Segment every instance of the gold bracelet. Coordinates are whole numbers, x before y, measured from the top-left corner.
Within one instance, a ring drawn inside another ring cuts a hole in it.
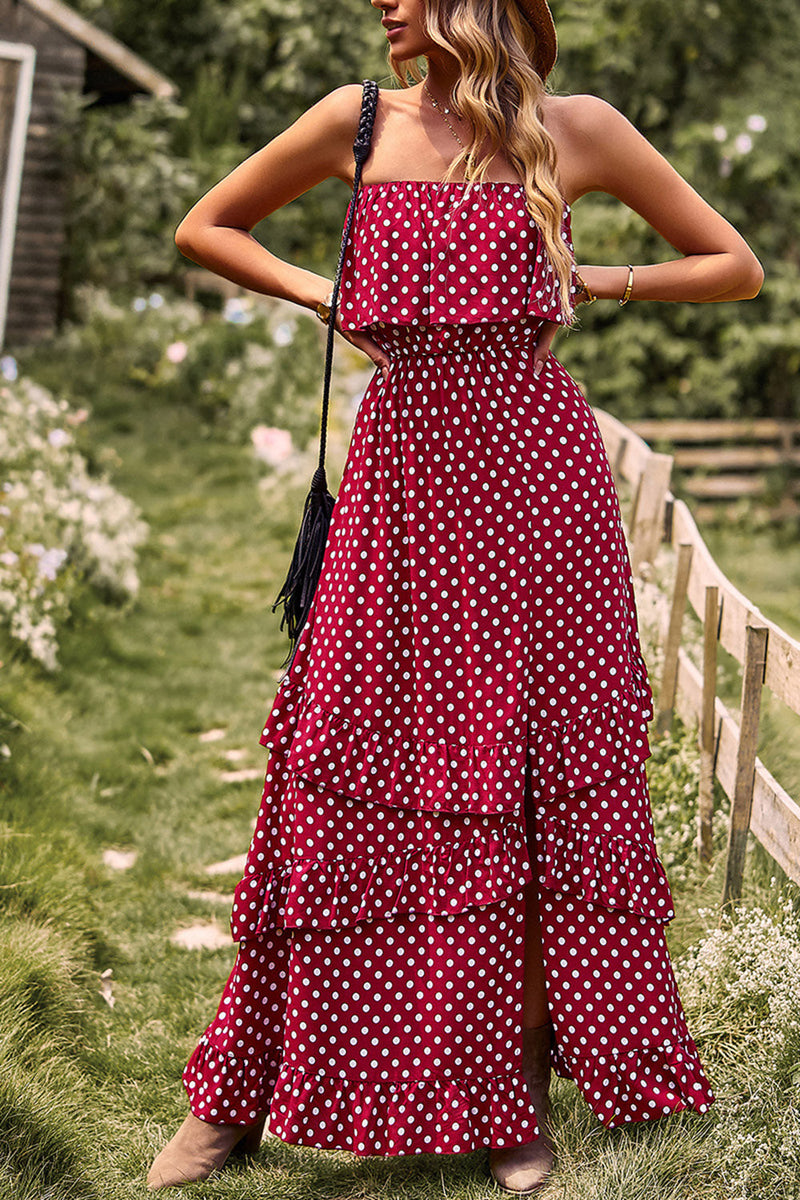
[[[624,306],[629,300],[632,294],[634,279],[634,266],[628,263],[628,278],[626,287],[623,295],[618,303],[620,307]]]
[[[333,290],[331,290],[325,298],[325,299],[317,304],[315,310],[317,316],[326,326],[329,322],[333,300]]]
[[[581,290],[586,294],[587,298],[583,303],[587,305],[594,303],[597,297],[585,282],[576,268],[575,270],[575,278],[580,287]]]

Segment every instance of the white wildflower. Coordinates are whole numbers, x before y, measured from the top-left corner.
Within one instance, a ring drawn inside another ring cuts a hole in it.
[[[273,338],[277,345],[282,346],[291,344],[293,340],[295,330],[293,325],[289,322],[283,321],[274,329]]]
[[[72,447],[72,439],[64,426],[81,423],[87,416],[87,409],[73,411],[65,401],[56,399],[45,389],[24,378],[0,391],[0,461],[3,471],[4,515],[11,518],[0,557],[0,617],[13,638],[23,643],[32,657],[50,670],[57,667],[58,630],[69,615],[72,596],[78,587],[89,585],[118,600],[128,600],[137,594],[136,549],[148,532],[135,506],[106,480],[93,478],[83,457]],[[68,560],[73,568],[68,574],[63,569]]]
[[[51,581],[55,580],[58,572],[66,561],[68,556],[67,551],[58,547],[47,549],[40,557],[37,570],[40,576]]]

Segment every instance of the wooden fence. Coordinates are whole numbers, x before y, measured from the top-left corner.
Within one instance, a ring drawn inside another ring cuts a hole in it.
[[[642,438],[668,450],[672,454],[683,492],[696,502],[696,510],[703,516],[718,510],[720,504],[745,498],[764,503],[783,514],[797,513],[800,494],[800,422],[765,419],[749,420],[644,420],[631,423],[630,428]]]
[[[723,898],[725,906],[740,898],[748,831],[752,833],[791,879],[800,885],[800,808],[756,756],[762,691],[765,686],[794,713],[800,716],[800,644],[762,614],[723,574],[710,554],[685,503],[670,493],[671,456],[653,452],[638,434],[601,410],[594,410],[620,493],[631,492],[627,518],[634,572],[645,562],[654,562],[660,546],[667,543],[677,556],[664,651],[664,660],[657,696],[657,732],[668,731],[674,711],[689,725],[698,724],[701,755],[698,849],[702,860],[710,859],[714,811],[713,782],[715,776],[732,803]],[[717,694],[717,647],[721,644],[742,668],[741,715],[737,721]],[[687,602],[702,625],[703,662],[701,670],[691,660],[683,644]]]

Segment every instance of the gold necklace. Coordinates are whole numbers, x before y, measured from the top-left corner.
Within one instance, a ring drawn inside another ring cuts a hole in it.
[[[464,144],[450,122],[447,115],[450,111],[450,109],[439,104],[434,97],[427,86],[427,79],[423,83],[423,89],[428,96],[435,109],[441,112],[446,123],[450,131],[458,143],[464,148]]]

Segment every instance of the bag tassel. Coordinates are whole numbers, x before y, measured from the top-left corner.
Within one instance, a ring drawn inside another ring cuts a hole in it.
[[[273,613],[283,601],[284,611],[280,626],[281,631],[286,626],[293,644],[282,667],[286,667],[291,659],[296,641],[310,611],[322,567],[335,500],[328,489],[324,466],[319,466],[314,473],[310,490],[305,501],[302,520],[288,574],[272,608]]]

